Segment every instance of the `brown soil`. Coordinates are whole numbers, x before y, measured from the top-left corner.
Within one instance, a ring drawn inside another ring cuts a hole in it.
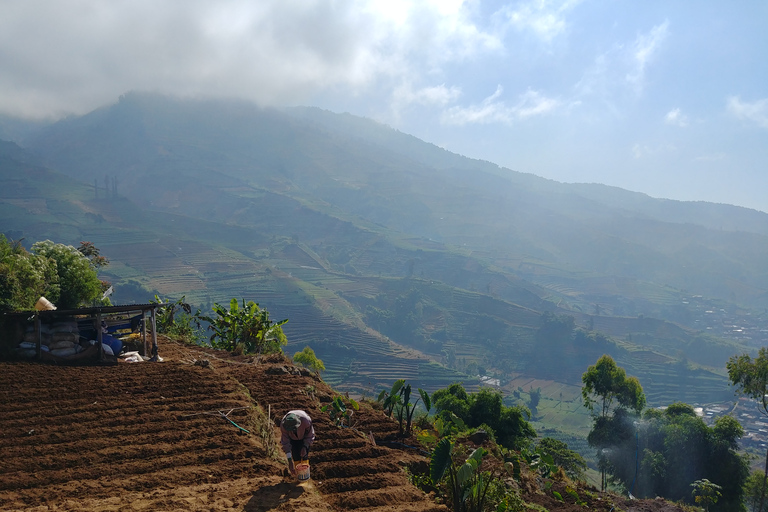
[[[315,512],[357,510],[368,512],[435,512],[448,510],[408,482],[404,468],[425,467],[425,458],[419,451],[401,446],[414,443],[397,439],[397,423],[365,403],[353,417],[353,428],[336,428],[319,408],[335,394],[323,381],[278,357],[260,361],[160,339],[161,363],[124,363],[103,367],[73,367],[28,363],[0,363],[0,511],[264,511],[299,510]],[[274,446],[278,433],[275,422],[290,409],[305,408],[314,419],[317,436],[311,455],[311,480],[300,483],[288,475],[282,454],[269,456],[269,444]],[[593,490],[579,493],[588,510],[665,511],[683,510],[658,499],[629,501]],[[521,490],[526,501],[554,511],[584,510],[559,482],[545,492],[535,480]],[[558,501],[550,491],[558,490],[565,501]],[[270,423],[260,411],[272,413]]]

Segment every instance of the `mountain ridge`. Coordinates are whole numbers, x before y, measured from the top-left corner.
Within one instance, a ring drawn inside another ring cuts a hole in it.
[[[44,219],[9,193],[0,197],[5,229],[31,239],[42,236],[69,243],[92,240],[113,260],[106,277],[133,294],[124,298],[134,300],[142,293],[186,298],[201,307],[239,297],[256,300],[280,318],[293,318],[286,326],[292,346],[313,345],[320,357],[335,359],[329,368],[330,382],[361,389],[390,378],[383,368],[397,356],[404,377],[443,383],[453,380],[477,381],[477,368],[499,375],[526,373],[552,379],[567,373],[569,385],[577,384],[578,367],[562,373],[539,362],[536,335],[545,312],[574,317],[577,327],[604,326],[614,341],[601,348],[621,355],[629,371],[655,375],[648,391],[659,404],[672,397],[694,401],[731,396],[723,375],[723,354],[752,350],[761,342],[762,310],[768,302],[768,273],[760,257],[768,250],[768,215],[735,207],[671,202],[609,187],[563,184],[462,157],[368,120],[311,111],[312,123],[302,122],[302,111],[282,112],[237,102],[195,101],[133,93],[86,116],[64,120],[26,138],[23,152],[0,149],[7,160],[34,159],[77,180],[59,189],[75,199],[65,205],[47,191],[36,196],[54,215]],[[693,374],[704,370],[712,384],[673,392],[666,390],[683,359]],[[716,220],[732,210],[743,214],[745,231],[735,221],[714,230]],[[407,362],[407,350],[415,350],[444,369]],[[569,363],[587,366],[599,356],[597,345]],[[563,353],[580,350],[573,340],[559,340]],[[726,323],[745,322],[742,336],[725,329]],[[334,133],[326,117],[349,126]],[[3,179],[10,183],[13,167],[6,163]],[[393,349],[377,345],[376,339],[394,341]],[[660,323],[637,322],[641,317],[658,318]],[[439,155],[439,162],[429,166],[430,155]],[[55,215],[66,206],[68,215]]]

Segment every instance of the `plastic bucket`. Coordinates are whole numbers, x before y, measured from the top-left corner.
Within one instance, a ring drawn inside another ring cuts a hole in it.
[[[310,466],[308,461],[303,461],[296,464],[295,468],[297,475],[297,479],[300,481],[306,481],[310,479]]]

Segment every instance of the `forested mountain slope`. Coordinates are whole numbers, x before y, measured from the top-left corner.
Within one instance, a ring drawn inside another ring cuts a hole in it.
[[[479,372],[495,377],[509,391],[540,380],[576,386],[585,367],[606,351],[641,380],[654,406],[676,401],[705,402],[732,397],[723,374],[728,355],[750,350],[766,340],[764,311],[768,303],[768,271],[763,257],[768,251],[768,215],[724,205],[667,201],[597,185],[566,185],[461,157],[368,120],[309,109],[267,110],[236,102],[182,100],[132,92],[111,106],[37,130],[18,145],[3,144],[0,167],[3,231],[16,240],[93,241],[112,262],[106,275],[116,286],[115,300],[147,301],[155,292],[205,307],[240,296],[258,302],[279,318],[288,318],[289,352],[310,344],[327,363],[329,382],[363,392],[405,377],[431,390],[455,379],[475,386]],[[578,406],[570,388],[552,388],[544,397]],[[553,337],[550,323],[572,316],[571,327]]]

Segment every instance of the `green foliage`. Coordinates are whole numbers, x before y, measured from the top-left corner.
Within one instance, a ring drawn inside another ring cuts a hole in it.
[[[325,370],[325,366],[322,360],[316,357],[315,353],[309,346],[305,346],[303,350],[294,354],[293,359],[294,362],[298,363],[312,371],[319,373]]]
[[[528,406],[531,411],[535,413],[537,409],[540,402],[541,396],[541,388],[539,387],[535,389],[531,387],[529,390],[529,399]]]
[[[432,446],[442,439],[449,436],[453,436],[468,429],[462,419],[450,412],[446,411],[444,415],[435,417],[430,429],[422,429],[416,436],[422,444],[428,447]]]
[[[328,412],[331,419],[334,423],[335,426],[339,427],[344,426],[345,422],[349,426],[352,413],[349,409],[359,410],[359,405],[354,399],[348,399],[349,403],[349,407],[345,404],[343,399],[339,396],[336,396],[332,402],[321,407],[321,412]]]
[[[738,387],[738,392],[758,401],[762,413],[768,416],[768,348],[761,347],[755,359],[746,354],[739,356],[732,356],[726,364],[729,378],[732,384]],[[765,507],[766,486],[765,484],[768,480],[768,450],[766,450],[764,477],[760,498],[757,508],[761,510]]]
[[[602,454],[601,466],[610,476],[610,481],[626,489],[634,495],[642,498],[660,496],[670,500],[692,502],[690,482],[707,479],[720,485],[722,494],[713,509],[725,511],[739,510],[743,499],[743,485],[748,475],[748,462],[739,454],[737,442],[744,432],[738,422],[730,416],[719,417],[711,428],[694,411],[687,403],[671,404],[665,411],[649,410],[644,414],[642,420],[636,421],[623,410],[619,410],[611,416],[599,417],[596,426],[597,430],[604,422],[611,423],[605,429],[611,433],[610,442],[602,445],[607,448]]]
[[[555,463],[551,454],[545,452],[539,447],[532,448],[530,447],[524,447],[516,451],[507,451],[505,455],[505,462],[511,463],[513,467],[513,477],[520,482],[522,469],[522,462],[525,462],[530,469],[537,471],[542,478],[548,478],[555,468]]]
[[[31,253],[26,251],[19,242],[10,242],[0,234],[0,310],[32,310],[39,297],[44,296],[61,309],[71,309],[95,303],[110,303],[101,298],[102,294],[110,284],[99,280],[97,270],[105,266],[109,263],[90,242],[82,242],[81,247],[82,251],[70,246],[55,243],[49,240],[33,244]]]
[[[287,345],[287,340],[281,328],[288,320],[273,322],[269,317],[269,312],[265,309],[260,308],[257,303],[243,299],[241,306],[234,297],[230,302],[229,309],[215,303],[212,309],[216,316],[200,316],[200,319],[209,323],[209,328],[213,333],[210,338],[211,346],[230,351],[241,350],[245,353],[270,353],[281,352],[282,346]]]
[[[633,409],[638,415],[645,405],[645,396],[638,380],[633,377],[627,377],[624,369],[618,366],[610,356],[604,355],[582,375],[582,396],[585,407],[594,413],[594,405],[600,403],[600,412],[594,419],[594,425],[588,436],[589,445],[598,448],[597,456],[601,477],[601,490],[605,490],[607,483],[606,477],[609,464],[606,458],[606,451],[609,447],[626,441],[629,435],[624,417],[626,408]],[[619,403],[617,408],[612,408],[614,400]]]
[[[543,454],[551,457],[555,465],[561,467],[569,477],[575,480],[582,480],[587,467],[586,460],[578,453],[569,449],[567,444],[559,440],[549,437],[543,437],[538,444],[538,450]]]
[[[391,417],[394,410],[397,405],[401,400],[400,390],[405,383],[405,379],[400,379],[395,381],[390,391],[384,390],[378,395],[377,401],[382,403],[386,414]]]
[[[764,413],[768,416],[768,371],[768,348],[763,347],[759,350],[757,358],[752,358],[746,354],[731,357],[726,365],[730,381],[733,385],[738,387],[738,392],[754,399],[758,400]]]
[[[45,296],[54,303],[58,301],[59,295],[59,281],[54,261],[43,256],[27,252],[19,241],[13,242],[8,241],[4,235],[0,234],[0,311],[31,310],[40,296]]]
[[[198,342],[202,336],[200,320],[201,315],[200,308],[193,314],[191,305],[186,302],[186,297],[184,296],[174,302],[167,300],[163,301],[157,294],[152,301],[150,299],[150,303],[157,304],[165,304],[165,307],[158,308],[156,319],[156,327],[159,332],[188,343]]]
[[[721,491],[722,487],[709,481],[707,478],[703,479],[697,480],[691,484],[693,488],[692,494],[697,504],[703,504],[705,511],[709,511],[709,505],[719,502],[717,501],[722,495]]]
[[[447,437],[438,442],[432,453],[430,461],[430,478],[440,494],[450,503],[454,512],[483,512],[487,506],[497,506],[502,503],[492,504],[488,503],[491,486],[494,481],[499,479],[499,475],[493,472],[481,470],[482,459],[488,452],[481,447],[476,449],[462,462],[453,460],[454,445]]]
[[[62,244],[57,244],[49,240],[33,243],[32,252],[55,262],[59,290],[58,299],[55,303],[51,297],[47,297],[61,309],[71,309],[101,301],[101,296],[104,290],[104,285],[98,278],[97,269],[107,264],[104,259],[97,259],[95,263],[76,248]],[[53,290],[50,295],[55,296]],[[96,249],[96,257],[98,258],[98,253]]]
[[[562,495],[557,491],[552,491],[553,496],[558,500],[562,502],[563,500],[564,502]]]
[[[639,414],[645,406],[645,396],[641,385],[636,377],[627,377],[624,369],[618,366],[610,356],[604,355],[598,359],[595,365],[589,367],[582,377],[583,386],[582,393],[584,404],[590,411],[594,411],[594,405],[599,402],[594,397],[600,398],[601,407],[600,415],[605,416],[609,413],[614,400],[618,402],[619,406],[631,409]]]
[[[487,388],[481,388],[478,392],[468,394],[461,384],[456,383],[449,385],[446,389],[435,391],[432,397],[433,405],[439,417],[451,412],[460,418],[470,427],[478,427],[484,424],[490,427],[500,445],[513,449],[518,449],[528,444],[536,435],[535,431],[527,420],[530,416],[530,412],[524,407],[519,406],[507,407],[503,405],[503,398],[500,392]]]
[[[412,392],[412,388],[410,384],[405,385],[405,379],[399,379],[393,384],[392,389],[388,392],[384,389],[378,396],[377,401],[383,404],[384,409],[390,417],[394,411],[399,424],[400,435],[411,433],[413,417],[419,401],[421,399],[427,412],[431,410],[431,401],[428,393],[419,388],[418,390],[419,396],[413,403],[409,402]]]
[[[749,512],[765,512],[765,507],[760,507],[761,496],[762,496],[767,482],[763,471],[757,470],[753,470],[746,480],[744,486],[744,495],[745,503]]]

